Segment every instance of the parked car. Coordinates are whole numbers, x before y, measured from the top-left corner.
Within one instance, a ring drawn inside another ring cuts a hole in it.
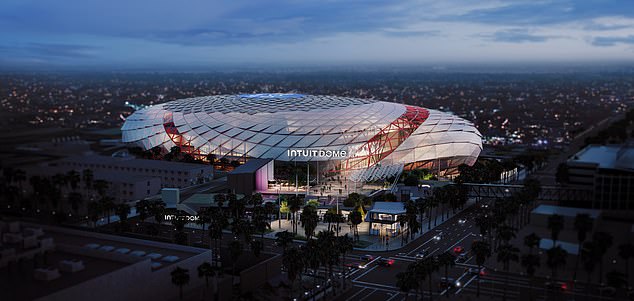
[[[415,257],[418,258],[423,258],[427,256],[428,256],[428,251],[426,250],[422,251],[418,251],[420,252],[416,253]]]
[[[379,264],[387,267],[392,266],[394,262],[394,259],[386,258],[382,258],[379,260]]]
[[[469,268],[468,271],[470,274],[475,275],[479,274],[480,276],[484,276],[486,273],[485,268],[483,267],[479,269],[477,268]]]
[[[368,255],[364,255],[363,254],[362,259],[369,262],[370,261],[374,260],[376,258],[372,255],[366,254]]]
[[[549,282],[546,282],[545,285],[548,289],[561,291],[565,291],[569,288],[568,287],[567,283],[559,281],[553,281]]]
[[[614,287],[606,286],[602,286],[604,287],[599,287],[598,290],[599,295],[603,296],[610,297],[614,296],[616,294],[616,290]]]
[[[449,278],[443,277],[441,279],[440,277],[439,288],[439,289],[443,290],[444,289],[461,287],[461,282],[450,277]]]

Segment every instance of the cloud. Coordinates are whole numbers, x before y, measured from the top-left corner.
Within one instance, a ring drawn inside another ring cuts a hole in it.
[[[27,57],[54,58],[77,59],[84,59],[93,57],[92,51],[96,50],[96,47],[85,45],[40,43],[29,43],[25,45],[9,46],[1,46],[0,51],[9,54],[16,54]]]
[[[490,35],[483,35],[493,41],[500,42],[515,43],[538,42],[543,42],[554,37],[551,36],[539,35],[529,33],[529,31],[525,29],[510,29],[508,30],[498,31]]]
[[[606,47],[618,45],[616,44],[634,44],[634,35],[629,35],[631,36],[621,37],[596,37],[592,39],[592,44],[596,46]]]
[[[441,33],[440,32],[439,30],[386,30],[381,32],[386,36],[397,37],[428,37],[437,36]]]
[[[105,64],[116,62],[125,66],[135,63],[197,64],[201,62],[290,61],[310,62],[363,60],[378,63],[396,60],[463,61],[495,60],[501,56],[521,60],[558,59],[572,57],[582,60],[604,57],[632,60],[627,37],[634,26],[634,0],[496,0],[484,1],[462,0],[397,0],[290,0],[268,1],[236,0],[228,1],[188,0],[186,4],[172,0],[154,0],[150,5],[142,0],[87,1],[83,0],[50,1],[44,0],[0,0],[0,48],[5,59],[38,58],[45,61]]]

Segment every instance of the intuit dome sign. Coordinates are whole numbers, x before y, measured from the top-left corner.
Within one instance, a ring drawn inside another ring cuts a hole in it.
[[[345,158],[348,156],[348,152],[344,150],[334,150],[312,149],[288,149],[287,152],[289,157],[303,157],[322,158],[326,159],[331,158]]]
[[[158,146],[168,151],[175,146],[197,158],[205,160],[210,153],[217,159],[237,160],[262,159],[273,160],[277,163],[308,164],[312,172],[344,174],[346,178],[355,181],[370,181],[393,176],[405,169],[423,168],[441,173],[453,173],[460,164],[472,165],[482,150],[481,135],[471,122],[451,114],[435,110],[372,99],[289,93],[266,93],[210,96],[177,100],[138,110],[127,118],[122,128],[122,142],[134,144],[148,150]]]

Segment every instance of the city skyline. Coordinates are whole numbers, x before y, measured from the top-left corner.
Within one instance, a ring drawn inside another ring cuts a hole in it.
[[[440,3],[407,1],[396,4],[382,1],[253,3],[246,1],[224,3],[200,1],[184,7],[175,2],[159,1],[148,5],[139,1],[111,1],[107,5],[74,0],[52,4],[41,1],[5,1],[0,6],[0,54],[0,66],[15,67],[66,68],[72,67],[131,68],[177,68],[264,64],[303,65],[423,64],[556,63],[632,62],[634,51],[634,4],[628,1],[489,1],[485,2],[453,1]]]

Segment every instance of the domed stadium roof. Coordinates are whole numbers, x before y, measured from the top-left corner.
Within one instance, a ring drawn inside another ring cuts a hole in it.
[[[480,134],[471,122],[448,113],[400,104],[375,100],[333,96],[318,96],[298,94],[239,94],[201,97],[177,100],[157,105],[137,111],[128,117],[122,128],[124,142],[137,144],[145,149],[161,146],[168,150],[179,145],[183,151],[202,156],[213,154],[218,158],[226,157],[269,158],[281,161],[330,161],[338,165],[338,170],[346,170],[397,169],[411,163],[442,159],[447,162],[443,168],[474,163],[482,148]],[[344,151],[344,156],[325,156],[317,151],[339,152]],[[308,153],[301,151],[313,150]]]

